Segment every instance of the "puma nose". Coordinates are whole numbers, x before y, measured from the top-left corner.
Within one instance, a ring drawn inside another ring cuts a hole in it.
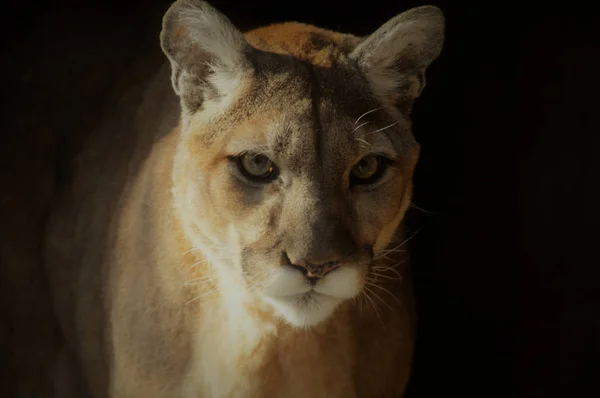
[[[307,278],[310,283],[316,283],[320,279],[330,272],[340,267],[340,263],[337,261],[332,261],[324,263],[318,264],[314,264],[303,260],[299,260],[289,265],[294,268],[300,271]]]

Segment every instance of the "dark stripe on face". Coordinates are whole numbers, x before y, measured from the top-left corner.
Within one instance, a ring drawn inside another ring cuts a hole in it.
[[[314,144],[316,160],[318,164],[322,164],[323,149],[322,140],[324,133],[321,118],[319,113],[320,103],[322,99],[321,91],[319,85],[319,81],[316,75],[314,68],[311,64],[306,63],[308,78],[310,84],[311,100],[312,108],[311,106],[313,124]]]

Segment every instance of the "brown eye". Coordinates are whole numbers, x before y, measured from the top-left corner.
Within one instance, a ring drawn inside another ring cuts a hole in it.
[[[375,183],[381,178],[387,165],[387,158],[377,155],[368,155],[360,160],[356,165],[354,165],[351,171],[350,180],[351,185],[360,185],[358,184],[366,185]]]
[[[247,153],[238,157],[238,167],[243,175],[250,180],[258,182],[270,182],[276,177],[277,169],[273,162],[267,157],[261,154]]]

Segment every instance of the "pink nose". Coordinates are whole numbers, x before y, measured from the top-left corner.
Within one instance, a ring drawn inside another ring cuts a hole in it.
[[[300,260],[291,265],[293,267],[297,269],[304,274],[309,281],[314,282],[323,277],[330,272],[340,267],[340,262],[330,262],[319,264],[315,264],[309,263],[305,261]]]

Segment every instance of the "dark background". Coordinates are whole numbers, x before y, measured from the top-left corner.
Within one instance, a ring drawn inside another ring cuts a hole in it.
[[[420,322],[414,372],[408,397],[598,397],[600,372],[600,276],[598,255],[600,211],[600,127],[598,121],[600,84],[599,19],[588,5],[565,3],[430,1],[443,9],[447,18],[447,41],[443,54],[428,71],[428,86],[414,109],[415,134],[423,149],[417,172],[414,204],[428,212],[412,210],[408,223],[411,230],[424,226],[410,242],[414,262]],[[144,84],[162,58],[158,45],[160,21],[169,1],[62,1],[13,2],[2,5],[2,122],[0,158],[2,188],[0,314],[3,323],[0,332],[1,384],[9,396],[15,396],[14,383],[40,385],[49,382],[36,369],[44,360],[45,342],[58,338],[44,290],[44,281],[36,265],[15,269],[7,266],[9,261],[35,252],[39,244],[33,237],[38,234],[63,165],[75,152],[88,131],[114,112],[116,101],[128,86]],[[289,3],[270,1],[216,1],[212,3],[243,30],[267,23],[293,19],[364,36],[396,14],[423,1],[305,1]],[[30,254],[29,263],[37,264],[35,254]]]

